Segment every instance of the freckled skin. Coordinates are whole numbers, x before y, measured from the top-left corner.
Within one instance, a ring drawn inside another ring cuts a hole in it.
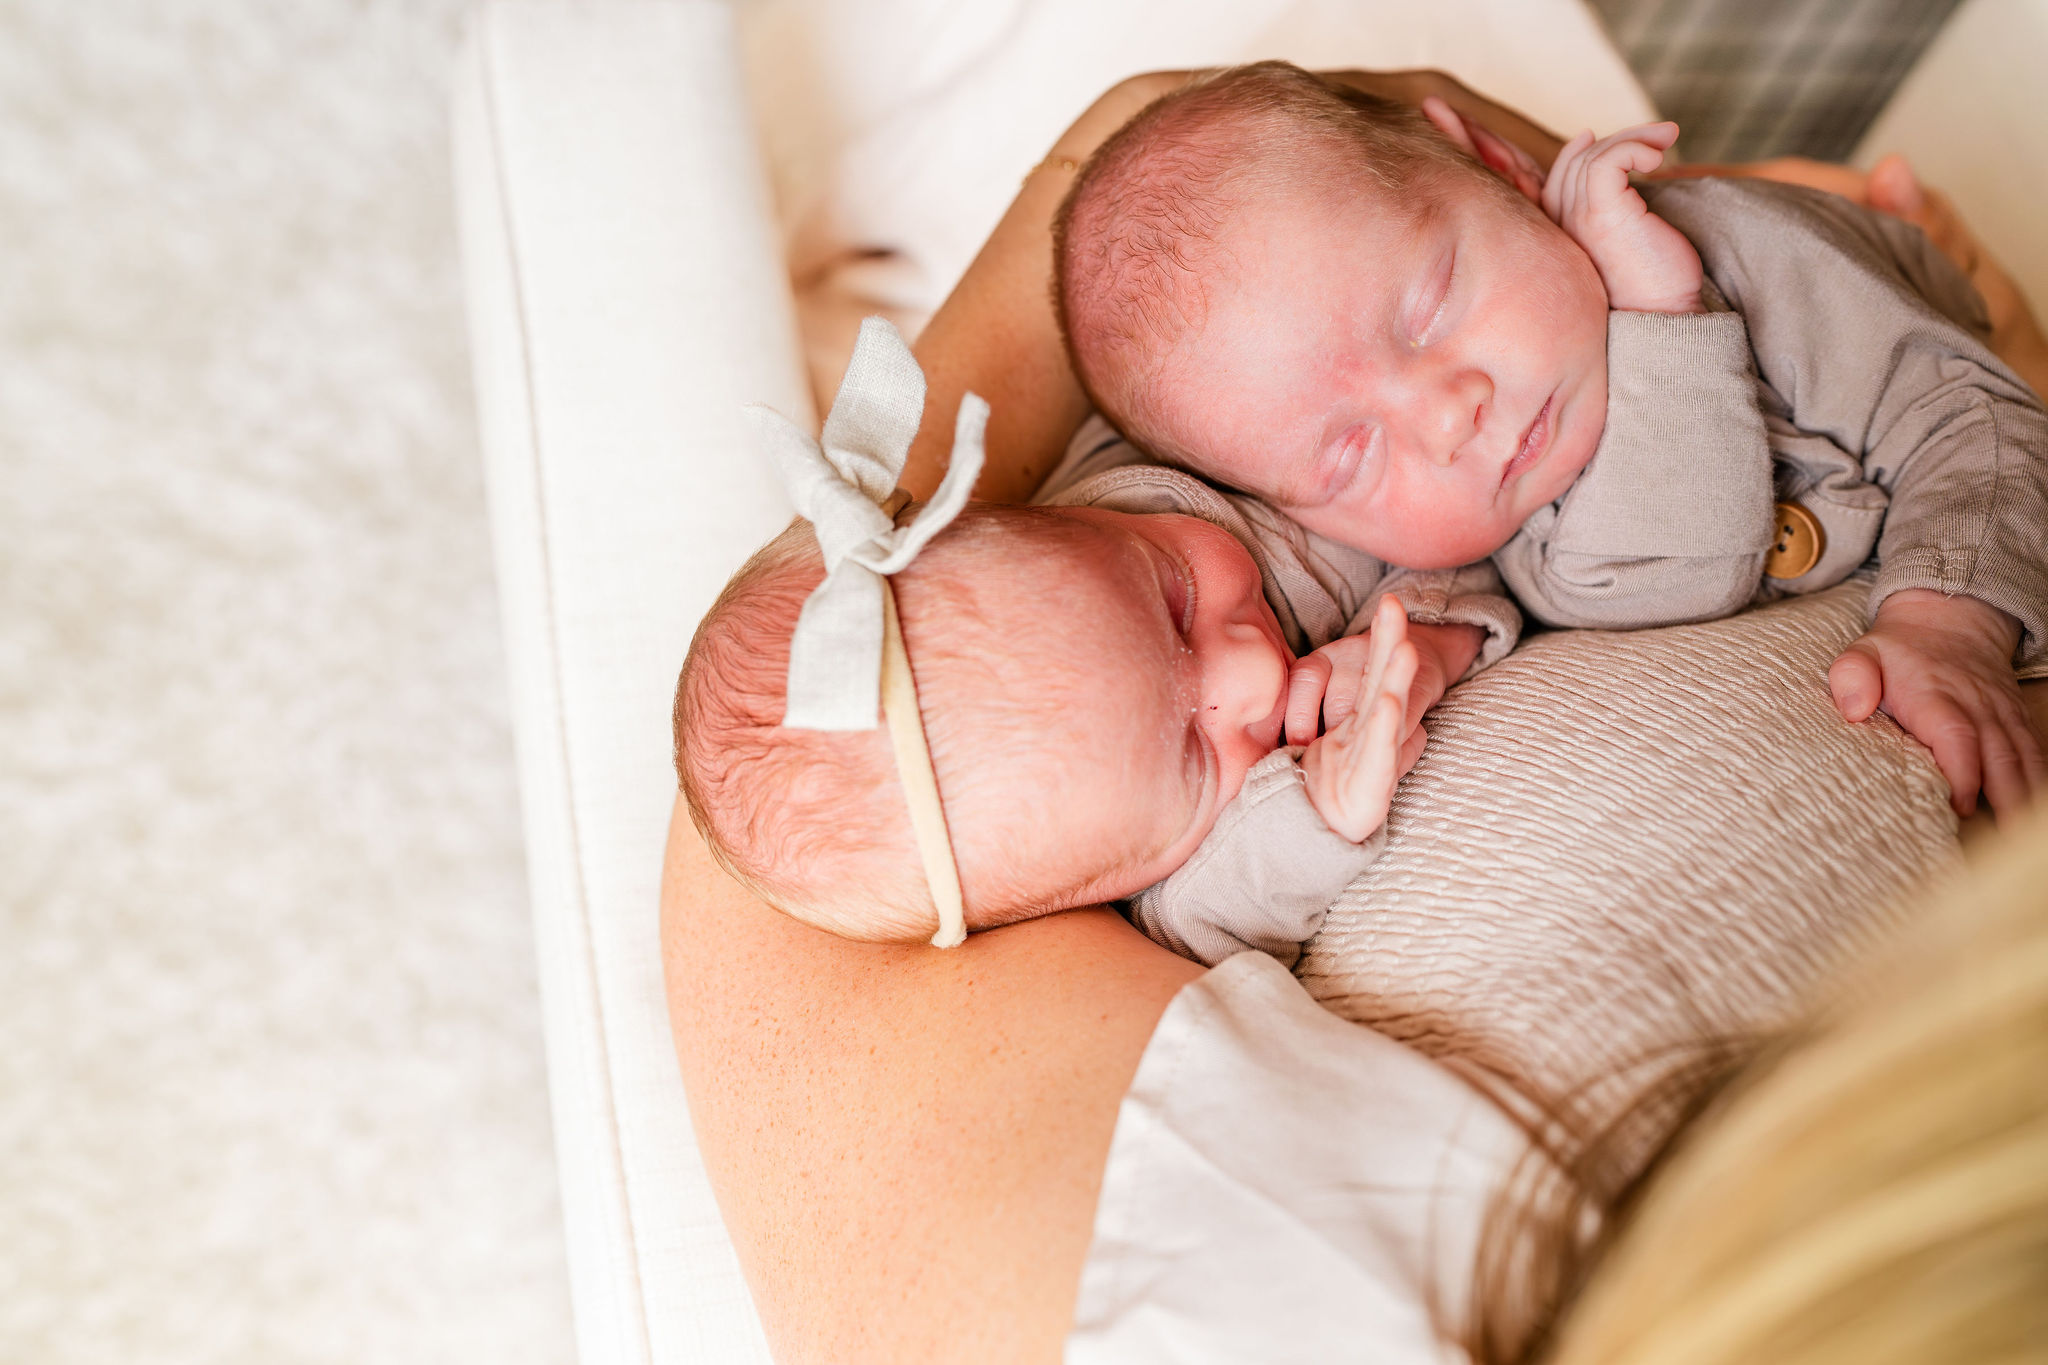
[[[1533,511],[1562,495],[1592,455],[1605,421],[1607,298],[1591,259],[1533,204],[1490,187],[1472,173],[1430,188],[1424,213],[1390,212],[1378,187],[1268,186],[1232,212],[1206,270],[1199,324],[1160,367],[1145,406],[1161,415],[1169,437],[1206,473],[1271,499],[1312,530],[1410,568],[1450,567],[1479,560],[1506,542]],[[1532,429],[1541,455],[1510,470]]]

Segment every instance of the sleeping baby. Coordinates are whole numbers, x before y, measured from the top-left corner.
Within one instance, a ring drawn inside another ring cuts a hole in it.
[[[1330,903],[1377,853],[1390,796],[1424,740],[1407,713],[1421,667],[1450,682],[1511,650],[1521,622],[1489,568],[1390,572],[1375,558],[1319,538],[1251,498],[1223,493],[1177,470],[1143,466],[1105,472],[1068,487],[1064,507],[960,507],[979,461],[957,451],[947,484],[913,522],[880,505],[918,423],[923,378],[892,328],[870,319],[819,443],[774,418],[767,432],[786,485],[807,516],[743,566],[700,625],[677,688],[676,767],[693,818],[720,862],[772,905],[854,939],[910,941],[933,937],[936,893],[921,860],[902,752],[878,729],[871,664],[841,665],[818,653],[876,633],[881,622],[827,624],[832,598],[864,599],[868,572],[885,573],[919,719],[935,785],[969,930],[1136,895],[1140,924],[1169,947],[1209,962],[1255,947],[1292,961]],[[1369,629],[1371,649],[1357,670],[1325,688],[1345,716],[1299,749],[1280,744],[1295,655]],[[1287,876],[1274,879],[1242,850],[1285,841]],[[1252,878],[1227,894],[1236,867]]]
[[[1057,226],[1057,296],[1076,371],[1103,414],[1144,451],[1224,485],[1252,492],[1319,534],[1397,565],[1431,568],[1490,558],[1523,609],[1548,624],[1631,629],[1728,615],[1753,601],[1831,586],[1876,557],[1870,630],[1835,662],[1829,681],[1844,717],[1859,721],[1881,704],[1932,750],[1965,813],[1981,783],[1997,805],[2041,759],[2018,703],[2015,677],[2048,673],[2048,419],[2039,400],[1985,347],[1982,300],[1918,231],[1829,195],[1761,181],[1697,180],[1632,190],[1628,172],[1654,169],[1677,132],[1669,123],[1567,144],[1548,173],[1436,100],[1417,111],[1330,86],[1293,67],[1270,63],[1218,73],[1154,104],[1106,142],[1082,170]],[[1078,476],[1143,457],[1097,420],[1068,460]]]

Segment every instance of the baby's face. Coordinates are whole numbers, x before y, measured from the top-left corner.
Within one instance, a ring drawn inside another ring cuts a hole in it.
[[[1127,895],[1158,880],[1185,861],[1241,786],[1247,769],[1279,744],[1291,656],[1249,553],[1231,535],[1199,519],[1170,515],[1131,515],[1095,509],[1062,509],[1059,514],[1087,529],[1069,553],[1018,568],[1034,589],[1017,595],[1013,620],[988,620],[1006,642],[1003,687],[1016,689],[1007,706],[1028,706],[1046,718],[1009,780],[1042,789],[1025,801],[1011,787],[989,818],[1022,813],[1025,827],[1004,829],[1005,842],[1052,884],[1072,885],[1107,868],[1115,871],[1089,884],[1084,903]],[[955,834],[974,838],[975,821]]]
[[[1160,370],[1152,401],[1169,431],[1208,473],[1268,498],[1315,531],[1405,567],[1445,568],[1481,559],[1505,543],[1533,511],[1561,496],[1594,453],[1606,414],[1606,295],[1592,261],[1534,206],[1461,177],[1421,197],[1422,212],[1411,222],[1377,208],[1378,189],[1342,197],[1310,189],[1272,194],[1235,212],[1204,285],[1206,306],[1200,329]]]

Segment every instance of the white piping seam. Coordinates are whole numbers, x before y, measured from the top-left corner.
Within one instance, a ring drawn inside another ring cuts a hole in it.
[[[596,957],[570,757],[565,691],[556,626],[557,616],[541,452],[541,437],[521,259],[518,249],[497,95],[496,8],[487,6],[480,14],[485,40],[480,44],[486,121],[493,175],[497,183],[530,436],[531,464],[534,473],[535,521],[541,563],[542,613],[549,665],[553,678],[576,910],[583,931],[585,964],[592,1001],[603,1103],[618,1186],[631,1275],[627,1276],[634,1308],[633,1323],[640,1359],[653,1365],[637,1240],[616,1106],[601,979]]]

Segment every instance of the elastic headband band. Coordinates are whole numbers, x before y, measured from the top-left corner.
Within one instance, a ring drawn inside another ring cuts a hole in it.
[[[884,582],[884,643],[881,670],[881,702],[928,887],[938,912],[940,926],[930,942],[941,949],[956,946],[966,938],[964,898],[927,742],[912,673],[903,641],[893,586]]]

